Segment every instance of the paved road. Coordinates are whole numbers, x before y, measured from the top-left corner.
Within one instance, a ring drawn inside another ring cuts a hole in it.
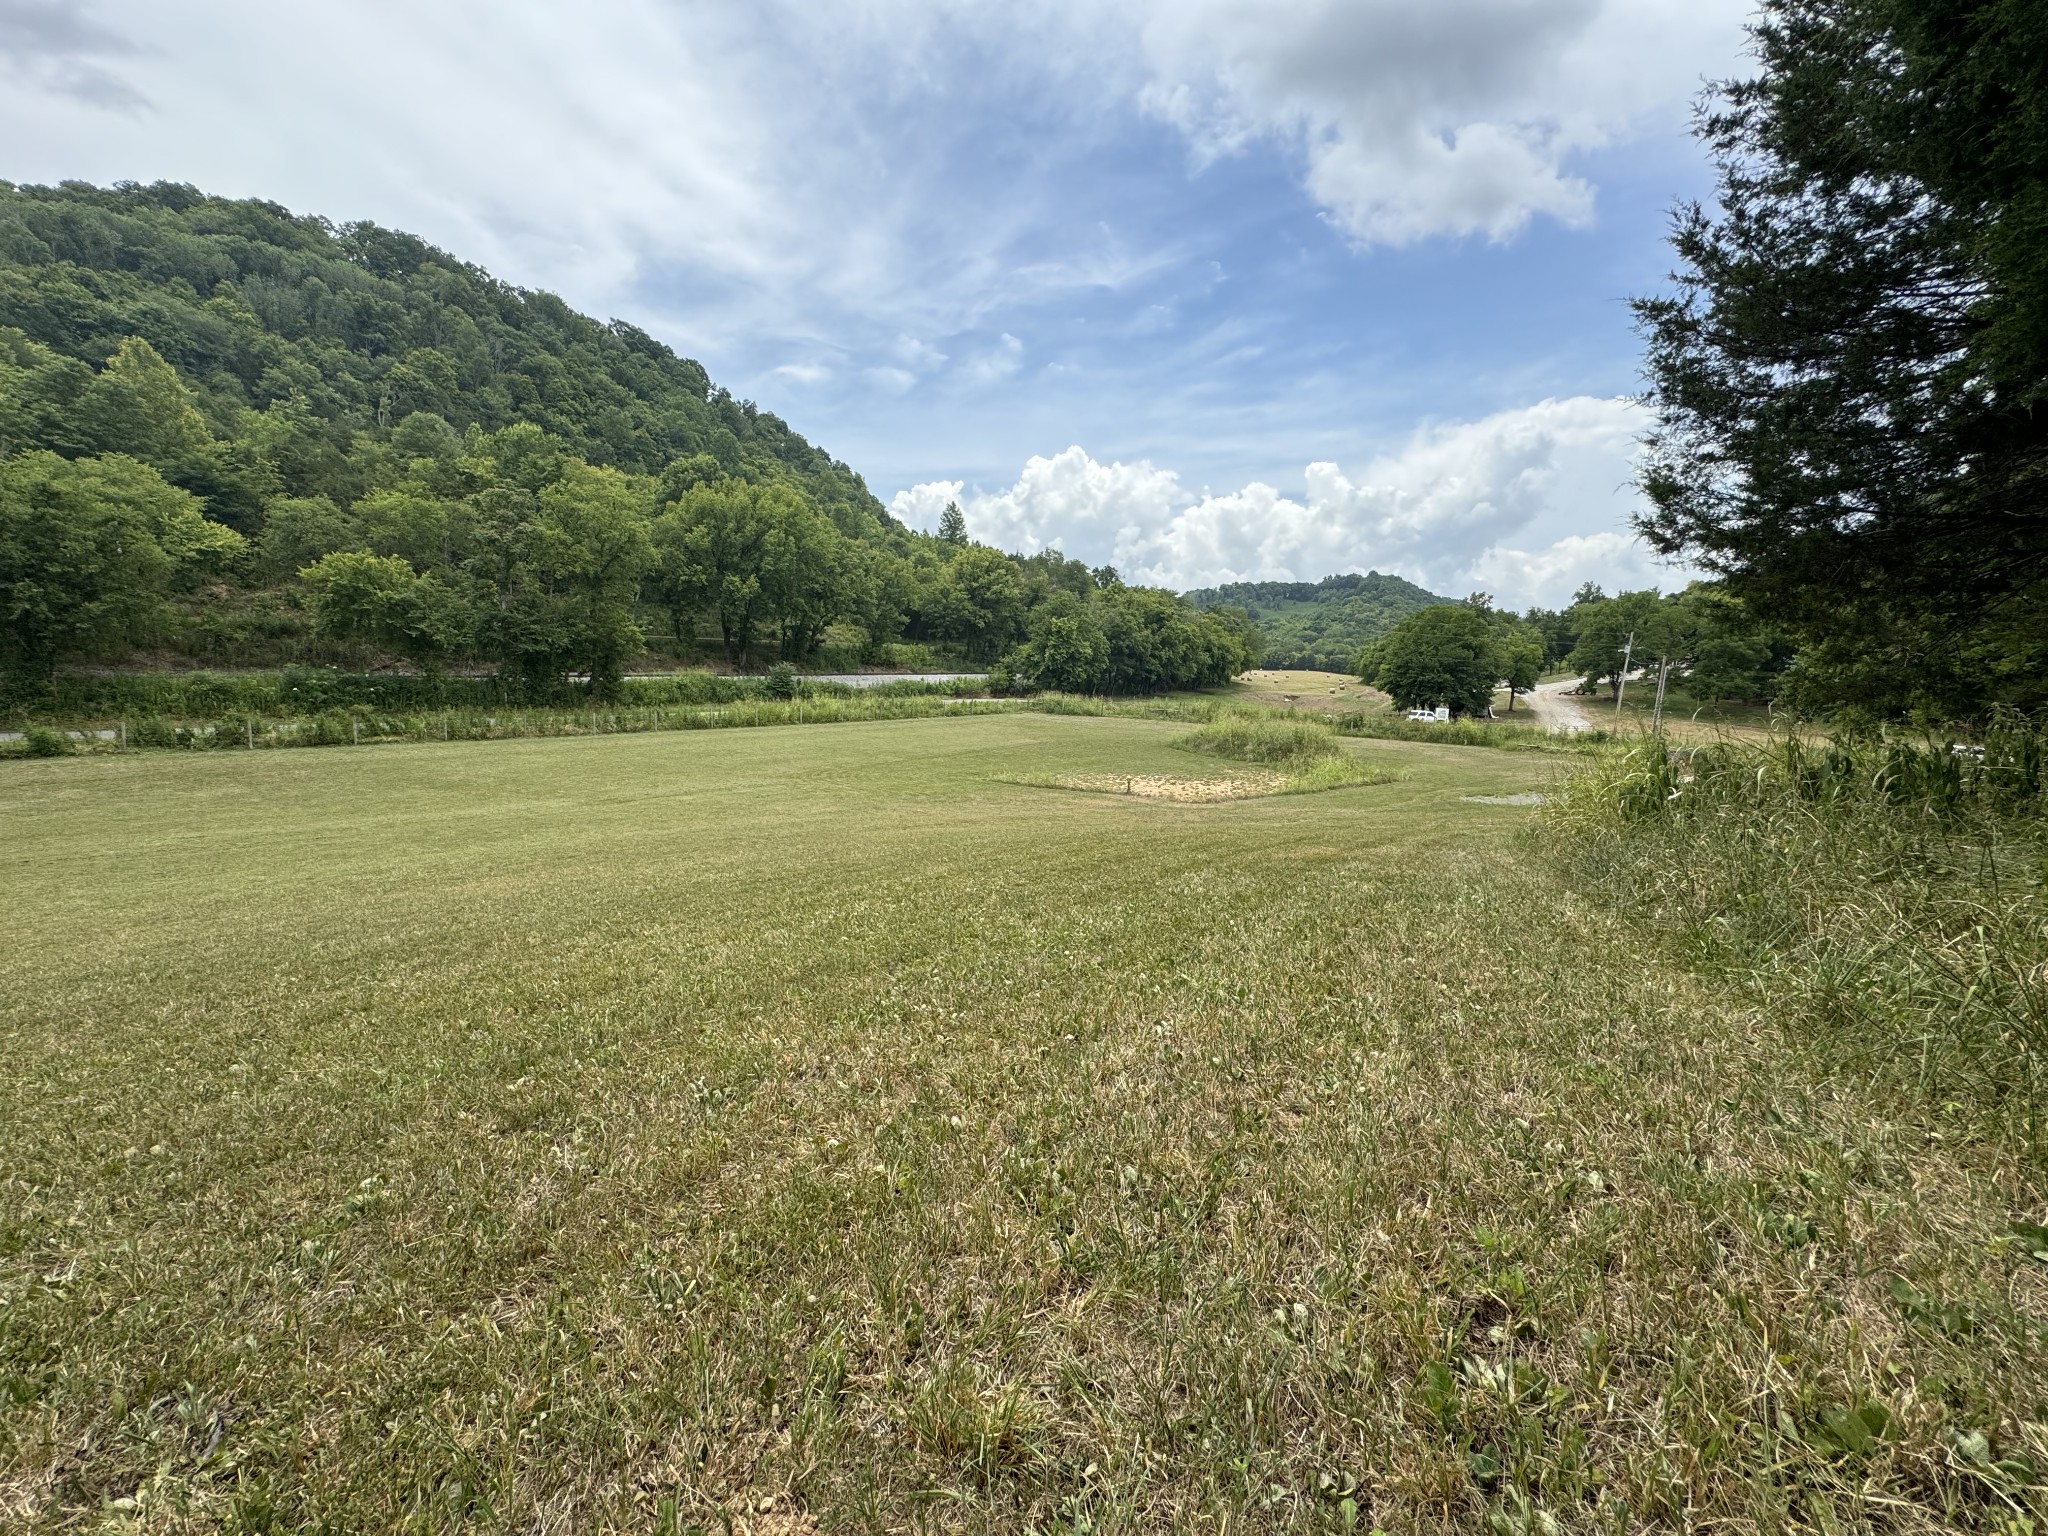
[[[117,740],[120,734],[118,730],[110,728],[94,730],[71,730],[63,733],[75,739],[86,739]],[[25,739],[25,733],[21,731],[0,730],[0,742],[13,742]]]
[[[876,686],[896,682],[916,682],[939,683],[967,680],[979,680],[985,677],[986,673],[859,673],[855,674],[815,674],[801,675],[807,681],[842,684],[858,688]]]
[[[1595,728],[1577,698],[1569,696],[1579,685],[1579,679],[1571,678],[1538,685],[1528,696],[1528,703],[1537,717],[1552,734],[1571,735]]]

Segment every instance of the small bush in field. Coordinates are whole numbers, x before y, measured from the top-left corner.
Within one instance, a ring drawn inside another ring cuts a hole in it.
[[[72,751],[72,744],[69,738],[62,732],[44,726],[29,726],[24,733],[24,748],[26,755],[33,757],[51,757],[65,755]]]
[[[1272,763],[1295,762],[1331,756],[1339,750],[1335,733],[1323,723],[1304,720],[1276,720],[1242,716],[1228,716],[1176,738],[1172,746],[1245,762]]]
[[[786,700],[794,698],[797,692],[797,679],[793,668],[788,662],[779,661],[771,668],[766,681],[766,690],[771,697]]]
[[[129,733],[129,741],[132,746],[169,748],[180,745],[178,729],[169,721],[160,716],[150,715],[135,722]]]

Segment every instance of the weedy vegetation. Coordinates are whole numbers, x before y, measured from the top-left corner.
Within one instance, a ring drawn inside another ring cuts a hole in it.
[[[1339,749],[1334,731],[1318,720],[1232,713],[1173,740],[1174,747],[1238,761],[1265,764],[1298,764],[1335,756]]]
[[[2048,730],[2024,720],[2004,719],[1976,743],[1850,735],[1817,745],[1795,736],[1674,751],[1651,739],[1600,761],[1554,802],[1552,814],[1579,874],[1678,944],[1692,963],[1735,981],[1773,1013],[1863,1068],[1901,1078],[1919,1093],[1981,1108],[1988,1134],[2019,1134],[2038,1157],[2048,1126]]]
[[[2008,1041],[2039,972],[1978,986],[1953,1053],[1923,1077],[1898,1050],[1863,1058],[1766,950],[1825,964],[1863,920],[1825,915],[1880,888],[1940,955],[1990,874],[1959,851],[1994,813],[1819,797],[1672,759],[1575,760],[1386,740],[1372,755],[1400,777],[1364,789],[1194,805],[1034,792],[996,774],[1186,775],[1190,723],[1073,705],[1060,712],[313,752],[86,754],[5,764],[0,814],[12,875],[0,898],[0,1524],[28,1531],[1361,1531],[2028,1531],[2048,1520],[2048,1244],[2039,1153]],[[1928,1033],[1963,996],[1902,972],[1881,1022]],[[1997,811],[1998,890],[2040,911],[2016,858],[2033,822]],[[1746,968],[1714,961],[1710,892],[1735,911]],[[1471,799],[1558,792],[1563,768],[1594,772],[1551,812]],[[1890,881],[1854,879],[1867,839],[1894,852]]]

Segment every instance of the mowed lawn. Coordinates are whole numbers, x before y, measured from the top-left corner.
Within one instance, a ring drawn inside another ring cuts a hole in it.
[[[1002,783],[1004,773],[1212,773],[1149,721],[1011,715],[884,724],[243,754],[155,754],[0,764],[0,1056],[0,1525],[10,1529],[631,1531],[1584,1529],[1991,1528],[2006,1496],[1967,1477],[1916,1401],[2007,1416],[2038,1387],[2039,1351],[1992,1301],[2036,1280],[1996,1245],[2022,1176],[1922,1104],[1886,1101],[1665,959],[1631,919],[1574,896],[1535,847],[1536,812],[1463,800],[1541,788],[1560,768],[1543,754],[1365,743],[1398,783],[1195,807]],[[1896,1275],[1981,1319],[1963,1331],[1900,1310]]]

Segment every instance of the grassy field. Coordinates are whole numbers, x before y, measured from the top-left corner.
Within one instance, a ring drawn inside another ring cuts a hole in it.
[[[1391,708],[1386,694],[1361,682],[1355,675],[1309,670],[1278,670],[1260,669],[1245,674],[1222,689],[1208,691],[1213,696],[1256,705],[1326,712],[1346,712],[1376,707]]]
[[[0,764],[0,833],[8,848],[0,1016],[0,1524],[10,1529],[431,1531],[1858,1530],[2021,1529],[2048,1446],[2041,1343],[2048,1270],[1999,1238],[2040,1193],[2031,1165],[1969,1118],[1870,1083],[1681,967],[1633,915],[1576,895],[1537,844],[1531,808],[1475,801],[1544,790],[1566,761],[1387,740],[1344,747],[1399,776],[1361,787],[1205,805],[1037,788],[1004,777],[1204,774],[1171,721],[1026,715],[312,752],[100,756]]]

